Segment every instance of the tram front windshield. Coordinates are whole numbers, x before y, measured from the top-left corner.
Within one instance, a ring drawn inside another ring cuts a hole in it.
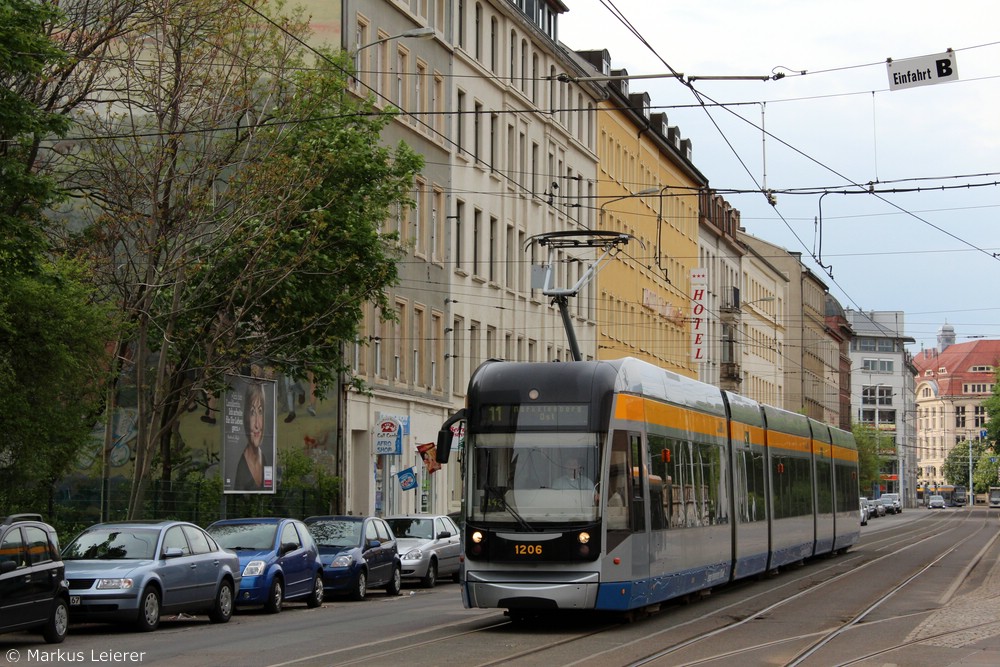
[[[523,528],[539,522],[556,522],[595,521],[598,516],[600,449],[598,434],[590,432],[519,432],[478,434],[471,438],[470,446],[473,456],[471,471],[471,492],[467,510],[469,520],[495,523],[511,523]]]

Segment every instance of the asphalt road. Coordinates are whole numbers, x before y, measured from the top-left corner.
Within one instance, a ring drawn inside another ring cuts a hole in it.
[[[73,625],[66,642],[56,648],[27,633],[0,635],[0,665],[70,664],[274,667],[289,665],[545,665],[767,665],[891,664],[936,667],[963,664],[1000,664],[1000,548],[997,540],[1000,512],[980,509],[914,510],[873,520],[862,531],[862,541],[844,555],[815,559],[776,574],[717,589],[700,599],[671,604],[650,615],[626,621],[620,617],[591,614],[551,616],[514,624],[499,610],[467,610],[462,607],[457,584],[443,583],[434,589],[405,587],[401,596],[391,598],[376,590],[363,602],[334,600],[315,610],[291,603],[278,615],[242,610],[226,625],[211,625],[206,618],[166,618],[157,632],[139,635],[127,628],[105,625]]]

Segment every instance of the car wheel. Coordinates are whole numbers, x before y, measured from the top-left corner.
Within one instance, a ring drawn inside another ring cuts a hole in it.
[[[148,632],[156,630],[160,621],[160,595],[156,588],[148,585],[144,590],[140,599],[140,604],[136,624],[139,631],[144,632]]]
[[[366,597],[367,591],[367,575],[365,570],[360,570],[357,576],[354,588],[351,595],[352,599],[360,601]]]
[[[388,596],[396,596],[400,594],[401,588],[401,572],[399,567],[394,567],[391,578],[385,589]]]
[[[214,623],[225,623],[229,621],[233,612],[234,595],[233,590],[233,586],[228,580],[221,583],[216,597],[215,603],[209,614],[210,621]]]
[[[307,606],[310,608],[316,608],[321,606],[324,600],[324,586],[321,574],[317,574],[314,581],[314,588],[312,593],[307,600]]]
[[[43,628],[42,633],[44,640],[48,643],[61,643],[65,639],[68,629],[68,607],[64,598],[60,597],[55,600],[55,605],[51,616]]]
[[[428,566],[427,573],[421,580],[422,586],[426,588],[432,588],[436,585],[437,579],[437,564],[435,560],[431,560]]]
[[[272,582],[264,608],[267,613],[278,613],[282,610],[283,592],[283,587],[280,578],[276,576]]]

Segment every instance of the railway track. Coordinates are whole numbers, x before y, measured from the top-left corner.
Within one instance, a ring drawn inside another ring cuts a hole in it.
[[[500,613],[478,612],[475,618],[432,624],[426,630],[375,640],[272,665],[278,667],[297,665],[356,665],[404,661],[410,667],[439,664],[443,651],[462,664],[489,667],[500,665],[538,665],[665,666],[781,664],[791,666],[855,664],[880,657],[890,663],[913,664],[895,657],[931,641],[945,642],[960,632],[989,631],[992,619],[914,634],[914,628],[937,613],[958,594],[961,582],[996,560],[996,518],[973,512],[930,514],[897,527],[867,533],[861,543],[844,555],[817,559],[774,576],[733,584],[690,604],[678,602],[628,624],[620,616],[593,614],[546,616],[515,623]],[[927,598],[924,604],[896,603],[903,597]],[[857,581],[872,583],[858,587]]]

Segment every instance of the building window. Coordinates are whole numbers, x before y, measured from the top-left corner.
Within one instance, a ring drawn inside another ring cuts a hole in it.
[[[955,428],[965,428],[966,423],[965,406],[956,406],[955,411]]]
[[[482,57],[482,24],[483,12],[481,3],[476,3],[475,10],[475,23],[474,27],[475,31],[474,40],[475,40],[474,49],[474,54],[477,61],[481,61]]]
[[[892,359],[875,359],[869,358],[863,360],[862,366],[862,370],[866,372],[879,373],[893,373],[894,363]]]
[[[465,93],[459,89],[457,92],[457,106],[455,143],[456,141],[456,153],[460,155],[464,152],[465,139],[464,134],[465,119],[464,115],[465,101]]]
[[[474,131],[473,144],[473,157],[476,162],[480,161],[481,157],[481,141],[482,135],[480,121],[483,112],[483,108],[481,103],[476,102],[474,106],[473,131]]]
[[[463,230],[464,212],[465,204],[460,200],[456,202],[454,253],[454,265],[456,269],[462,269],[463,257]]]
[[[473,247],[472,258],[472,269],[473,275],[481,275],[480,259],[480,247],[482,216],[482,212],[477,209],[474,213],[472,236],[472,243]]]

